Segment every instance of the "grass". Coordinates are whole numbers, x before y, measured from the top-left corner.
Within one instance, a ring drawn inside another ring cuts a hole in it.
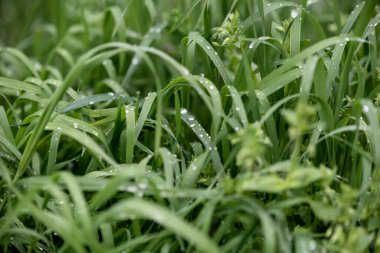
[[[376,0],[358,1],[269,1],[265,0],[249,1],[176,1],[128,0],[90,1],[35,1],[0,1],[0,242],[1,252],[227,252],[241,253],[246,252],[380,252],[380,131],[379,120],[380,86],[379,39],[380,7]]]

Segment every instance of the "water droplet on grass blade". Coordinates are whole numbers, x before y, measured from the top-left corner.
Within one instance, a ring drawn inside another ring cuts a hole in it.
[[[133,58],[132,63],[132,65],[138,65],[139,61],[137,58]]]
[[[297,17],[299,14],[298,10],[293,9],[292,11],[291,9],[291,16],[293,19]]]
[[[187,110],[188,109],[182,108],[180,112],[182,115],[187,114]]]
[[[186,75],[185,76],[190,74],[189,70],[188,70],[184,68],[182,71],[182,75]]]

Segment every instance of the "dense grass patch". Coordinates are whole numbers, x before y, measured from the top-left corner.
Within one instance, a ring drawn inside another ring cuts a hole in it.
[[[376,0],[359,1],[317,0],[312,1],[220,0],[107,0],[102,1],[66,0],[0,1],[0,252],[7,252],[232,252],[236,253],[249,252],[380,252],[380,129],[379,125],[380,77],[379,39],[380,7]]]

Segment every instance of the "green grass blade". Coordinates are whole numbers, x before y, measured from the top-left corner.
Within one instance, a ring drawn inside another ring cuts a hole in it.
[[[208,236],[194,228],[182,219],[175,215],[165,208],[156,204],[144,200],[134,199],[121,201],[98,217],[97,223],[100,224],[109,219],[120,219],[122,220],[132,215],[146,219],[150,219],[163,226],[174,233],[184,238],[194,245],[200,250],[204,252],[217,253],[221,251],[211,240]]]

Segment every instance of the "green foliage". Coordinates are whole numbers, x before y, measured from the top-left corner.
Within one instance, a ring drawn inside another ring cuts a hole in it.
[[[228,17],[227,21],[224,27],[218,27],[213,29],[214,34],[213,35],[213,44],[217,46],[229,46],[241,41],[243,38],[243,36],[239,26],[240,26],[239,12],[234,12],[236,13],[229,14]]]
[[[230,252],[298,252],[380,252],[380,54],[379,39],[380,7],[377,0],[327,1],[275,1],[165,0],[41,1],[13,0],[0,3],[0,252]]]
[[[238,132],[232,136],[231,143],[234,144],[240,144],[241,146],[237,154],[236,159],[236,163],[237,165],[247,169],[251,169],[257,166],[260,167],[264,164],[264,156],[267,150],[271,145],[270,139],[266,136],[263,130],[257,124],[253,124],[246,127],[245,129]]]

